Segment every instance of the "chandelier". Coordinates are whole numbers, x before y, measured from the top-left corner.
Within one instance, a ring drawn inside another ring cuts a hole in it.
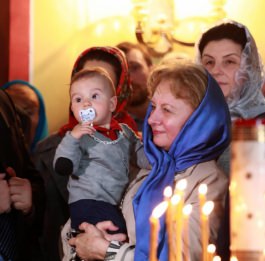
[[[191,47],[194,46],[195,42],[202,31],[217,21],[226,17],[226,13],[224,7],[226,0],[132,0],[133,6],[133,14],[136,24],[135,34],[138,42],[147,46],[152,56],[156,57],[160,57],[174,49],[174,45],[179,45]]]

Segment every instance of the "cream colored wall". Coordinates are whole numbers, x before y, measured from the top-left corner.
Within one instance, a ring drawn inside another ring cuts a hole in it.
[[[251,33],[255,39],[261,56],[264,62],[265,60],[265,29],[264,31],[265,15],[264,11],[265,9],[265,0],[255,0],[251,1],[247,0],[226,0],[225,10],[227,14],[227,18],[235,20],[247,26]],[[192,56],[193,58],[194,54],[194,48],[179,46],[175,48],[180,52],[185,52]]]
[[[133,19],[126,12],[124,17],[118,17],[121,22],[119,30],[114,23],[115,18],[110,17],[100,21],[92,22],[93,13],[88,17],[84,7],[88,8],[86,2],[96,2],[93,0],[48,0],[42,1],[32,0],[32,8],[31,15],[32,19],[31,28],[32,33],[31,48],[31,80],[33,84],[39,88],[43,95],[45,100],[50,132],[56,131],[61,125],[67,121],[68,109],[69,102],[68,95],[68,87],[70,76],[72,66],[78,54],[85,49],[91,46],[98,45],[114,45],[121,41],[127,40],[136,42],[133,30]],[[227,0],[226,10],[228,17],[247,25],[257,42],[262,58],[265,59],[265,34],[263,29],[265,4],[265,0]],[[125,0],[108,0],[108,5],[101,13],[117,7],[119,3],[125,3]],[[101,23],[108,29],[103,30],[103,35],[98,36],[100,28],[96,27]],[[177,47],[180,52],[184,51],[193,54],[193,49],[189,48]],[[101,0],[96,1],[100,4]]]
[[[260,53],[263,60],[265,61],[265,33],[264,29],[265,17],[264,9],[265,10],[265,0],[255,0],[251,1],[247,0],[230,0],[227,5],[227,9],[228,17],[230,17],[237,21],[241,22],[247,26],[255,39]]]

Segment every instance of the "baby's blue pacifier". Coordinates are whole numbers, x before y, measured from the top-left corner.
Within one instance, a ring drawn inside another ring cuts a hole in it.
[[[81,119],[82,122],[89,122],[94,120],[96,116],[96,112],[94,108],[90,107],[84,110],[80,110],[79,112],[79,115]]]

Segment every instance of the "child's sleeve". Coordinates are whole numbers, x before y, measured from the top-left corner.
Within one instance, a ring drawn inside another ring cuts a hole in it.
[[[81,157],[80,143],[79,139],[75,139],[70,133],[71,132],[67,132],[65,136],[57,147],[53,163],[54,168],[57,173],[61,175],[69,175],[76,174]]]

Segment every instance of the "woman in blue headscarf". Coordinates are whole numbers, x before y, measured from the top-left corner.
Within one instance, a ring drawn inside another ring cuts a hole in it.
[[[115,229],[107,222],[100,223],[95,226],[87,223],[81,224],[80,229],[85,231],[75,238],[69,239],[69,243],[76,247],[76,252],[81,259],[144,261],[149,260],[150,233],[149,218],[154,208],[164,200],[163,194],[164,188],[170,185],[173,189],[178,181],[185,178],[187,182],[187,187],[184,194],[184,204],[192,204],[193,209],[189,219],[189,243],[183,237],[183,243],[189,250],[189,260],[196,261],[201,261],[202,251],[198,191],[199,184],[205,183],[208,187],[207,200],[212,200],[215,205],[214,210],[211,214],[209,225],[209,243],[215,243],[224,205],[224,201],[228,186],[226,175],[217,166],[216,161],[228,145],[230,140],[230,117],[228,107],[221,90],[216,82],[206,71],[202,66],[180,61],[173,61],[157,66],[151,73],[148,83],[151,93],[151,102],[145,120],[143,132],[143,139],[146,155],[152,167],[151,171],[141,170],[135,181],[129,186],[122,204],[123,213],[126,221],[129,241],[128,243],[112,241],[123,238],[107,234],[106,231]],[[167,232],[165,224],[165,219],[162,215],[159,229],[157,259],[161,261],[168,261],[168,247]],[[66,252],[66,245],[63,246]]]
[[[48,135],[48,131],[47,120],[45,112],[45,107],[43,98],[39,90],[29,83],[25,81],[21,80],[16,80],[5,83],[1,88],[7,91],[18,108],[20,110],[25,114],[29,116],[30,120],[30,130],[24,130],[25,134],[29,131],[29,134],[25,136],[30,148],[31,152],[33,152],[37,143]]]

